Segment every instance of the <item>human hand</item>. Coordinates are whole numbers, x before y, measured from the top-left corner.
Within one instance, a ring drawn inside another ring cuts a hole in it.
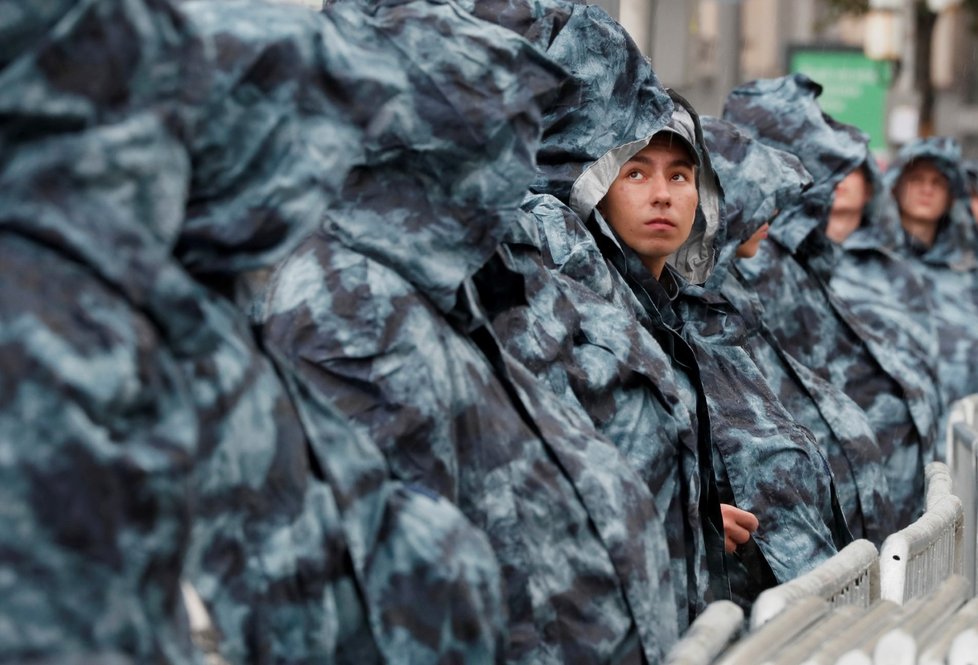
[[[725,551],[732,554],[739,545],[746,543],[759,525],[757,518],[751,513],[740,509],[732,505],[721,503],[721,511],[723,522]]]

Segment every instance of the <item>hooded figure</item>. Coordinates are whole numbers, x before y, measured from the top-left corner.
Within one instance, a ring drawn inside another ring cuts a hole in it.
[[[868,538],[878,544],[892,532],[892,509],[882,468],[879,448],[865,413],[842,392],[817,376],[784,351],[763,320],[760,299],[740,272],[740,262],[750,260],[742,245],[761,242],[772,222],[776,224],[780,211],[791,211],[812,181],[798,159],[788,153],[768,147],[752,139],[730,122],[708,117],[703,119],[704,136],[724,191],[726,231],[718,256],[716,269],[704,288],[708,295],[719,294],[735,308],[743,346],[750,355],[779,399],[795,420],[811,431],[830,464],[841,507],[852,535],[857,538]],[[716,334],[725,339],[721,328]]]
[[[730,496],[737,505],[757,515],[760,526],[754,537],[764,557],[759,562],[746,557],[730,562],[732,588],[742,588],[750,601],[764,588],[764,563],[769,564],[778,583],[794,578],[835,554],[852,539],[835,496],[830,468],[812,433],[794,419],[768,385],[762,368],[769,358],[754,355],[752,347],[765,344],[751,306],[742,314],[723,294],[723,285],[730,280],[739,248],[783,207],[787,207],[811,181],[798,160],[759,145],[722,120],[708,118],[703,121],[707,147],[718,144],[717,169],[725,195],[729,185],[732,195],[718,233],[716,266],[705,284],[688,284],[675,302],[685,324],[684,336],[695,350],[710,408],[714,446],[719,454],[715,463],[722,500]],[[747,184],[751,192],[732,194]],[[757,198],[745,202],[744,195]]]
[[[552,195],[537,195],[525,200],[532,224],[507,238],[501,263],[522,274],[527,285],[528,304],[504,303],[492,321],[508,349],[535,373],[546,378],[552,390],[580,408],[623,450],[657,493],[670,535],[675,580],[685,577],[686,557],[696,552],[684,544],[684,535],[703,531],[696,505],[684,506],[679,496],[687,491],[681,482],[697,459],[696,430],[672,367],[672,359],[635,317],[636,300],[615,267],[602,256],[593,237],[576,214]],[[655,105],[641,98],[645,85],[659,86],[647,63],[621,29],[597,9],[579,8],[572,12],[544,14],[529,29],[522,20],[511,22],[529,33],[547,32],[547,52],[582,81],[586,102],[567,111],[566,105],[554,105],[555,129],[547,134],[539,187],[565,196],[579,175],[602,158],[601,147],[626,159],[632,155],[616,144],[634,142],[631,152],[637,152],[673,119],[667,98]],[[831,516],[828,470],[820,459],[813,468],[792,470],[802,483],[824,484],[813,492],[820,497],[798,496],[787,482],[782,497],[789,513],[807,513],[799,520],[771,518],[760,536],[767,548],[768,534],[805,524],[775,555],[779,578],[786,580],[835,551],[828,530],[812,505],[823,499]],[[765,581],[736,591],[742,598],[776,582],[756,548],[742,554],[758,560]],[[694,115],[680,105],[674,125],[695,141]],[[615,179],[621,164],[605,161],[601,177]],[[680,596],[680,619],[697,606]],[[807,530],[814,530],[823,543],[808,549]],[[738,505],[751,502],[745,486],[738,486]],[[495,274],[480,281],[490,290],[501,281]],[[806,432],[806,444],[814,462],[820,456]],[[502,15],[517,16],[511,1]],[[599,188],[596,196],[580,188],[581,196],[604,197]],[[712,256],[707,246],[701,246],[703,257]],[[685,585],[676,585],[677,594],[683,594]],[[562,154],[568,158],[561,164],[555,157]],[[735,501],[727,485],[728,502]]]
[[[502,630],[499,570],[486,540],[449,502],[389,480],[383,458],[374,445],[261,349],[244,315],[219,293],[240,274],[273,264],[316,224],[355,165],[355,150],[397,110],[403,120],[425,117],[410,101],[398,52],[379,52],[377,34],[297,8],[243,3],[188,5],[87,0],[46,4],[5,26],[0,99],[6,121],[0,129],[0,322],[3,377],[0,408],[0,651],[17,662],[194,662],[178,584],[187,575],[210,608],[224,658],[232,662],[365,662],[396,659],[494,661]],[[367,111],[357,100],[368,93],[373,105]]]
[[[476,276],[480,293],[506,349],[566,403],[589,420],[616,445],[655,494],[658,511],[664,518],[668,537],[679,631],[684,630],[709,599],[728,596],[721,559],[721,526],[711,487],[708,446],[700,460],[698,436],[673,375],[672,361],[634,314],[633,296],[614,268],[605,261],[593,237],[576,213],[552,194],[530,194],[523,203],[524,213],[506,236],[501,250]],[[616,148],[618,143],[635,141],[636,151],[669,122],[675,107],[646,60],[622,28],[599,8],[555,2],[530,28],[515,19],[512,26],[537,35],[547,25],[546,52],[570,72],[582,100],[559,99],[548,107],[546,141],[539,154],[540,167],[535,188],[560,193],[566,202],[574,180],[593,161],[588,150]],[[526,300],[507,297],[507,275],[518,274],[525,286]],[[513,2],[499,16],[518,16]],[[708,547],[714,557],[712,571],[707,559]]]
[[[922,202],[934,210],[927,223],[932,236],[929,244],[920,240],[909,230],[904,232],[903,253],[924,275],[933,304],[934,320],[939,344],[938,369],[945,406],[978,391],[978,369],[974,360],[978,355],[978,259],[978,232],[970,205],[970,198],[961,167],[960,148],[954,140],[946,138],[928,138],[909,144],[900,151],[885,175],[886,186],[897,198],[905,230],[909,225],[906,217],[927,215],[913,207],[922,205],[913,195],[926,199]],[[926,179],[928,166],[937,169],[930,172],[935,182],[921,184],[922,190],[912,194],[907,186],[912,173],[920,173]]]
[[[741,270],[756,289],[763,304],[765,321],[787,353],[842,390],[866,411],[880,445],[898,528],[910,523],[922,509],[924,465],[932,459],[940,408],[928,370],[922,368],[919,353],[893,346],[887,338],[888,328],[879,333],[870,326],[888,324],[881,316],[862,320],[829,284],[838,255],[824,232],[837,183],[866,160],[865,145],[854,139],[852,131],[824,115],[815,102],[822,88],[805,76],[798,74],[779,79],[755,81],[733,91],[725,104],[724,118],[739,125],[745,132],[769,146],[795,154],[812,176],[815,184],[805,192],[799,205],[779,217],[758,257],[741,266]]]
[[[514,662],[659,662],[678,633],[670,617],[660,619],[658,602],[672,600],[665,536],[651,493],[610,442],[598,434],[588,420],[563,405],[503,349],[484,312],[471,277],[494,253],[516,216],[531,177],[542,120],[537,106],[562,82],[563,72],[513,33],[470,17],[451,2],[439,3],[438,26],[453,26],[452,41],[429,39],[416,2],[393,2],[371,9],[362,21],[382,31],[409,54],[408,44],[425,45],[424,56],[404,62],[414,98],[427,104],[427,120],[394,125],[365,145],[368,160],[345,180],[341,202],[328,212],[324,227],[301,244],[273,275],[264,312],[264,334],[304,379],[372,436],[384,453],[393,476],[451,500],[487,534],[503,570],[508,618],[507,660]],[[337,2],[336,12],[353,5]]]

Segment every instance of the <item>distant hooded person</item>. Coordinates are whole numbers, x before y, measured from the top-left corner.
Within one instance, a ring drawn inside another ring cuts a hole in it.
[[[753,259],[766,239],[772,224],[779,224],[779,215],[795,206],[812,180],[797,158],[753,139],[732,123],[716,118],[703,118],[704,136],[724,192],[725,227],[714,273],[703,286],[701,299],[721,306],[694,327],[709,340],[713,336],[748,353],[779,401],[795,420],[811,432],[829,464],[846,529],[837,524],[833,532],[837,540],[848,530],[855,538],[868,538],[878,545],[892,532],[893,518],[879,447],[865,413],[839,389],[824,381],[787,353],[763,320],[761,299],[741,273],[740,265]],[[736,314],[722,326],[706,324],[728,311],[732,305]]]
[[[330,400],[379,445],[393,477],[451,501],[487,536],[501,567],[507,616],[504,660],[515,663],[661,662],[679,632],[669,608],[674,602],[665,532],[651,491],[611,442],[583,415],[564,404],[507,351],[491,325],[473,276],[489,261],[520,216],[519,206],[533,177],[543,111],[551,94],[565,89],[565,72],[512,32],[471,17],[454,4],[440,3],[439,20],[455,26],[451,41],[403,63],[413,86],[410,97],[429,110],[425,122],[404,122],[392,107],[389,122],[364,144],[365,161],[343,183],[342,198],[326,214],[323,227],[306,239],[273,273],[263,311],[263,336],[319,395]],[[431,43],[424,21],[418,21],[414,2],[368,7],[364,20],[382,27],[400,44]],[[508,297],[521,298],[519,283],[505,283]]]
[[[925,276],[933,305],[934,319],[939,344],[938,363],[940,385],[946,405],[978,391],[978,369],[974,361],[978,352],[978,330],[975,325],[978,315],[978,232],[971,209],[971,201],[961,166],[960,147],[953,139],[937,137],[915,141],[902,148],[885,175],[886,186],[891,189],[898,205],[903,237],[902,252]]]
[[[377,48],[377,32],[303,9],[248,2],[181,4],[94,0],[43,4],[5,24],[0,69],[5,120],[0,130],[0,324],[4,378],[0,408],[0,651],[10,662],[197,663],[181,601],[181,578],[190,581],[209,610],[218,656],[229,662],[372,662],[386,659],[496,661],[504,634],[500,569],[487,540],[449,501],[390,479],[381,453],[256,338],[245,315],[222,292],[246,272],[273,265],[317,225],[355,165],[355,148],[369,135],[384,103],[398,105],[402,119],[425,117],[408,99],[399,54]],[[367,111],[355,100],[368,89],[376,106]]]
[[[741,127],[749,135],[770,146],[796,154],[815,181],[792,211],[787,211],[770,230],[771,241],[763,247],[756,258],[742,264],[741,271],[757,291],[763,304],[765,321],[786,352],[827,381],[840,388],[866,412],[879,442],[898,527],[910,524],[922,511],[924,465],[933,459],[941,408],[931,375],[920,355],[910,348],[900,348],[873,328],[878,325],[884,331],[891,326],[884,317],[860,317],[858,310],[830,286],[839,254],[824,233],[837,183],[866,160],[865,144],[855,138],[852,128],[838,124],[822,112],[816,101],[822,87],[802,74],[777,79],[753,81],[734,90],[726,101],[723,117]]]

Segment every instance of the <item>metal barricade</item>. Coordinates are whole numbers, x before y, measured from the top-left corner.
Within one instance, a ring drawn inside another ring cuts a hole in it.
[[[978,548],[978,434],[973,426],[961,421],[950,426],[949,455],[953,491],[961,500],[964,513],[964,530],[963,571],[971,586],[971,593],[975,594],[978,577],[978,558],[975,553]]]
[[[929,510],[943,498],[952,494],[952,477],[948,466],[941,462],[932,462],[925,467],[925,511]]]
[[[880,593],[882,598],[901,604],[910,599],[925,595],[937,588],[942,581],[954,574],[962,574],[963,516],[962,504],[958,496],[950,495],[942,498],[916,521],[902,530],[888,537],[881,546],[879,559]]]
[[[760,665],[771,662],[776,662],[778,654],[800,638],[806,631],[825,617],[831,609],[825,599],[810,596],[798,600],[758,629],[754,630],[727,650],[718,661],[718,665]]]
[[[969,596],[967,580],[960,575],[953,575],[945,580],[934,592],[917,600],[915,607],[909,604],[904,608],[906,612],[895,626],[880,636],[873,651],[875,663],[883,665],[897,665],[901,663],[916,665],[919,654],[932,637],[947,626],[950,618],[966,601]]]
[[[962,642],[967,642],[967,632],[978,637],[978,598],[973,598],[955,612],[940,628],[923,648],[919,658],[919,665],[945,665],[949,662],[955,662],[949,658],[952,647],[957,643],[960,636]],[[978,653],[978,647],[969,652],[973,655]],[[957,646],[959,651],[963,647]]]
[[[830,606],[857,605],[865,608],[880,597],[878,554],[875,546],[867,540],[858,540],[851,543],[818,567],[795,579],[762,592],[754,603],[751,613],[751,629],[754,630],[799,601],[808,597],[818,597],[828,602]]]
[[[710,604],[702,614],[693,622],[684,636],[667,655],[666,665],[709,665],[739,636],[743,628],[744,618],[743,609],[729,601],[717,601]]]

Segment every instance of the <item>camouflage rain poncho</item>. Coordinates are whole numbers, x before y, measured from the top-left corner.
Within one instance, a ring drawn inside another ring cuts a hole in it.
[[[794,420],[768,385],[759,363],[766,361],[753,355],[750,347],[763,343],[751,310],[742,315],[722,294],[722,285],[730,279],[736,250],[765,220],[753,225],[760,210],[744,209],[743,192],[724,207],[730,216],[721,217],[716,267],[705,285],[687,284],[675,302],[685,325],[683,332],[696,353],[710,410],[714,447],[719,453],[715,465],[723,499],[757,515],[760,525],[754,537],[763,555],[762,562],[736,556],[731,566],[732,587],[737,591],[737,576],[748,601],[765,588],[764,559],[778,582],[787,581],[824,561],[851,539],[835,500],[830,469],[811,432]],[[779,163],[771,151],[739,134],[729,123],[707,118],[708,141],[718,144],[721,185],[732,190],[747,186],[755,196],[763,196],[767,215],[797,196],[810,179],[799,163]]]
[[[638,305],[616,271],[603,258],[593,238],[576,213],[551,194],[534,194],[526,198],[520,225],[512,227],[498,256],[480,272],[477,284],[507,350],[538,376],[571,407],[584,414],[614,443],[653,491],[668,534],[679,629],[683,631],[708,598],[727,595],[720,557],[722,550],[719,522],[703,521],[717,510],[716,499],[700,489],[713,484],[701,476],[710,472],[709,436],[700,440],[672,375],[671,360],[632,312]],[[496,14],[531,35],[545,34],[546,53],[568,69],[580,88],[582,100],[558,99],[548,108],[546,140],[540,152],[541,166],[535,188],[560,193],[566,199],[574,180],[589,163],[588,150],[613,148],[623,140],[646,140],[668,121],[674,106],[643,57],[622,28],[598,8],[555,3],[528,29],[513,2]],[[517,272],[525,283],[526,301],[503,297],[502,274]],[[710,591],[706,539],[715,556],[713,578],[718,590]],[[699,445],[704,445],[704,468],[699,468]]]
[[[5,119],[0,135],[0,322],[3,381],[0,406],[0,654],[13,662],[190,662],[193,658],[180,602],[179,577],[188,575],[212,612],[225,658],[232,662],[368,662],[379,659],[493,661],[502,629],[499,571],[487,542],[448,502],[387,480],[387,469],[377,449],[261,352],[243,315],[218,293],[240,274],[273,263],[319,220],[355,163],[356,149],[383,121],[383,101],[401,101],[402,117],[413,117],[397,54],[369,43],[374,32],[299,9],[241,3],[209,3],[177,9],[160,2],[90,0],[37,5],[4,30],[0,99]],[[369,111],[357,99],[369,91]]]
[[[851,532],[856,538],[868,538],[878,544],[893,531],[892,509],[878,445],[865,413],[841,391],[817,376],[784,351],[776,338],[762,320],[760,299],[740,271],[740,264],[753,259],[735,259],[737,247],[749,238],[766,222],[777,221],[778,211],[789,211],[802,195],[802,183],[810,184],[810,178],[794,156],[753,140],[731,123],[716,118],[704,118],[704,135],[723,188],[727,224],[725,240],[719,252],[716,270],[705,286],[706,295],[719,294],[736,309],[740,340],[783,405],[795,420],[813,433],[831,468],[840,504]]]
[[[264,312],[265,336],[316,391],[332,400],[380,444],[394,476],[450,499],[488,535],[503,570],[508,618],[507,660],[528,663],[658,661],[677,636],[671,613],[660,619],[658,602],[672,600],[665,538],[650,490],[587,419],[564,406],[505,351],[487,321],[471,277],[492,255],[511,224],[534,171],[533,159],[541,126],[538,106],[562,80],[562,72],[517,35],[475,19],[446,2],[429,17],[419,16],[419,2],[376,7],[365,20],[401,49],[414,99],[426,102],[426,121],[391,125],[365,143],[366,163],[345,181],[342,203],[329,212],[323,229],[305,241],[274,274]],[[440,28],[446,38],[432,38],[433,28]]]
[[[930,138],[911,143],[902,149],[886,173],[885,180],[887,188],[894,189],[903,171],[915,160],[929,160],[947,177],[950,188],[950,208],[940,222],[933,246],[927,249],[907,234],[901,248],[903,253],[924,275],[933,305],[934,319],[939,344],[938,369],[945,405],[978,391],[978,298],[978,230],[971,212],[969,195],[961,172],[960,149],[956,142],[947,138]]]
[[[917,355],[903,352],[869,327],[877,322],[861,320],[847,303],[828,286],[834,269],[835,249],[823,232],[838,181],[865,160],[865,147],[853,139],[850,129],[823,115],[815,100],[822,88],[803,75],[798,74],[780,79],[756,81],[734,90],[728,98],[723,117],[741,126],[744,131],[768,145],[797,155],[816,183],[803,196],[801,204],[778,220],[771,230],[770,238],[756,258],[742,265],[742,270],[757,290],[764,307],[764,319],[785,350],[824,379],[845,391],[867,414],[880,444],[898,528],[910,523],[922,510],[924,465],[932,458],[938,420],[931,379],[916,363]]]

